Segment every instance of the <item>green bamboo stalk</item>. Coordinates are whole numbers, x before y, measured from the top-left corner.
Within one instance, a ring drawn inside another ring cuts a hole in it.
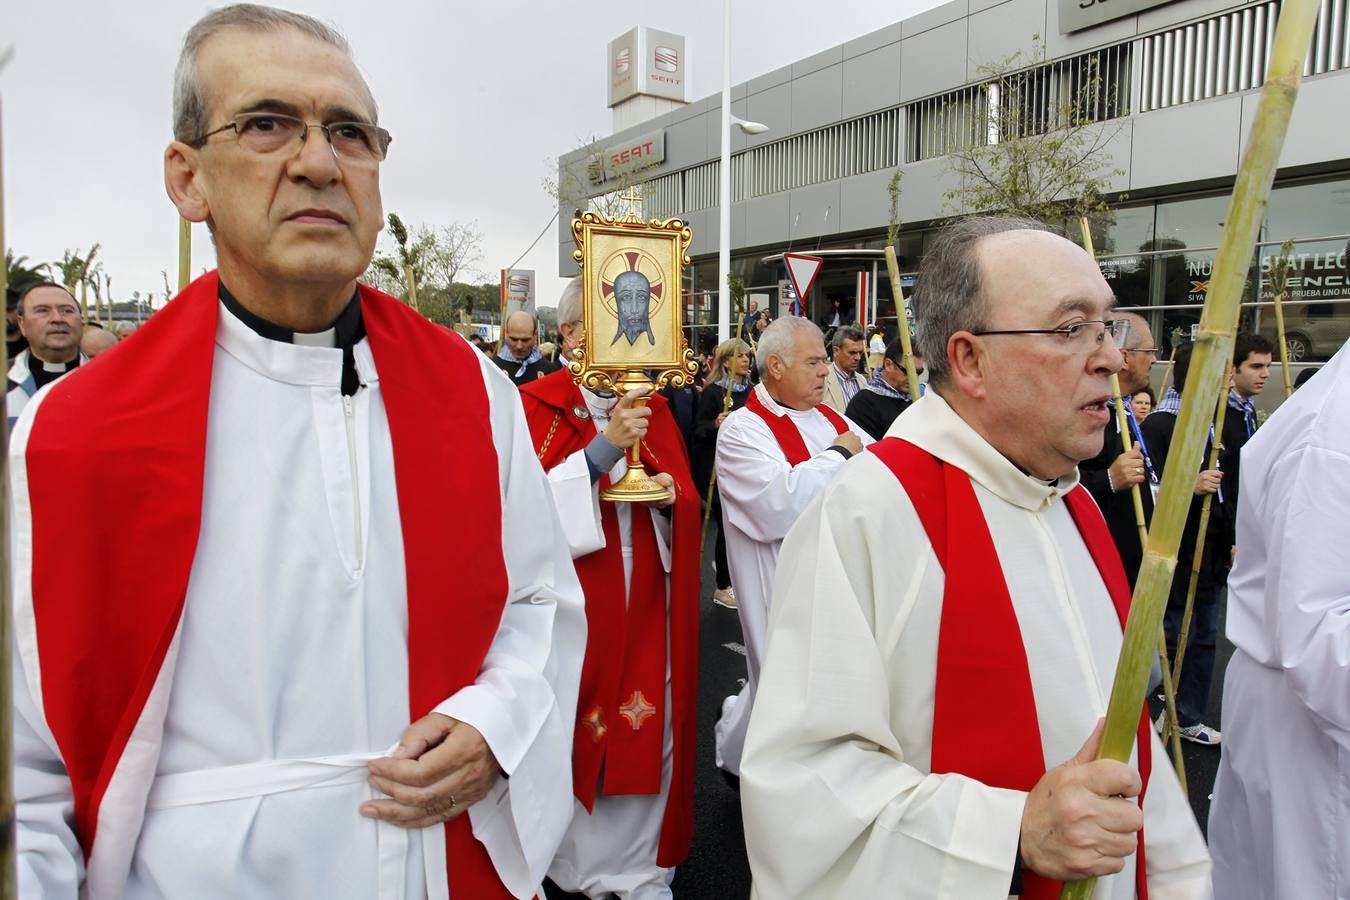
[[[1188,587],[1180,629],[1177,640],[1177,648],[1172,677],[1174,683],[1179,684],[1191,625],[1208,525],[1214,494],[1206,494],[1202,501],[1195,549],[1192,558]],[[1223,427],[1228,401],[1228,387],[1233,369],[1231,359],[1225,367],[1223,384],[1225,388],[1220,394],[1214,419],[1214,431],[1215,439],[1212,444],[1207,469],[1216,469],[1223,448],[1222,441]],[[1179,734],[1179,721],[1174,710],[1169,710],[1164,720],[1162,735]]]
[[[409,305],[416,311],[420,311],[418,307],[416,278],[413,269],[411,265],[405,265],[405,272],[406,280],[409,292]]]
[[[1158,646],[1158,656],[1164,692],[1164,704],[1171,721],[1176,721],[1175,700],[1175,687],[1178,682],[1172,675],[1167,655],[1166,635],[1160,622]],[[1111,379],[1119,433],[1124,453],[1130,453],[1132,446],[1118,375],[1113,372]],[[1131,492],[1138,532],[1142,547],[1147,549],[1147,528],[1143,507],[1141,490],[1139,484],[1132,484]],[[1171,747],[1174,766],[1184,793],[1188,794],[1188,783],[1179,732],[1172,735]]]
[[[1289,258],[1294,248],[1294,240],[1286,240],[1282,246],[1280,255],[1275,263],[1279,272],[1272,271],[1273,298],[1280,360],[1286,400],[1293,395],[1293,387],[1289,364],[1288,350],[1282,305],[1287,289],[1287,281],[1289,266]]]
[[[1231,359],[1244,283],[1296,98],[1318,11],[1317,0],[1285,0],[1276,30],[1267,75],[1248,142],[1237,176],[1190,366],[1190,372],[1128,620],[1107,713],[1099,757],[1129,761],[1146,692],[1153,650],[1176,565],[1177,552],[1214,407],[1221,389],[1220,379],[1226,362]],[[1061,900],[1089,900],[1095,887],[1095,878],[1065,884]]]
[[[898,263],[893,243],[889,243],[885,249],[885,256],[899,322],[899,332],[905,360],[906,375],[910,389],[911,402],[917,401],[920,396],[918,375],[913,356],[913,350],[908,317],[908,302],[903,291]]]
[[[0,421],[0,698],[4,698],[0,705],[0,900],[14,900],[18,897],[16,871],[15,826],[15,807],[13,785],[13,765],[12,694],[10,616],[11,605],[10,586],[10,552],[8,452],[8,430],[7,421]],[[0,256],[5,248],[3,190],[3,134],[0,130]],[[8,371],[7,347],[0,345],[0,370]],[[0,264],[0,295],[7,286],[7,267]],[[0,53],[0,72],[11,58],[12,49]],[[0,128],[4,118],[0,114]]]
[[[715,460],[710,475],[710,480],[704,507],[704,514],[701,531],[700,550],[705,547],[711,512],[712,500],[716,486],[717,471]],[[736,377],[733,372],[730,377],[728,389],[723,399],[723,412],[729,412],[734,399],[731,387],[734,383]],[[736,338],[738,351],[742,340],[745,318],[745,314],[741,312],[738,316]],[[735,276],[728,275],[729,280]]]
[[[1169,711],[1172,721],[1176,721],[1175,702],[1175,690],[1176,680],[1172,678],[1168,659],[1165,633],[1160,622],[1158,641],[1158,656],[1164,692],[1164,706]],[[1127,420],[1122,392],[1117,373],[1112,373],[1111,380],[1118,430],[1124,453],[1128,454],[1133,447]],[[1139,484],[1133,484],[1130,489],[1141,546],[1147,549],[1147,527]],[[1172,745],[1173,764],[1184,793],[1188,794],[1188,783],[1179,732],[1173,736]],[[1084,215],[1079,217],[1084,249],[1096,261],[1096,255],[1088,217]]]
[[[190,282],[191,278],[190,272],[191,268],[191,223],[184,218],[180,218],[178,268],[178,292],[182,292]]]

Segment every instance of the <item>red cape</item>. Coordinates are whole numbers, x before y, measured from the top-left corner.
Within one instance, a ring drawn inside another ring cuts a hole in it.
[[[683,439],[663,397],[654,394],[649,404],[654,413],[640,455],[649,472],[664,472],[674,477],[676,498],[672,512],[673,539],[669,615],[673,771],[657,862],[667,867],[683,862],[692,841],[698,638],[700,505]],[[618,547],[609,546],[575,561],[586,596],[588,643],[583,667],[574,738],[574,790],[578,799],[590,810],[608,743],[581,719],[587,709],[617,707],[623,698],[605,696],[616,682],[612,672],[621,664],[621,655],[612,650],[623,638],[623,605],[622,582],[614,592],[614,572],[623,573]],[[520,392],[532,438],[545,470],[549,470],[582,448],[596,436],[594,422],[575,413],[586,408],[584,397],[566,368],[521,387]]]
[[[218,277],[213,271],[195,281],[130,339],[72,378],[56,383],[36,413],[25,452],[32,514],[32,595],[41,664],[43,708],[73,785],[77,834],[87,859],[97,852],[98,811],[163,663],[181,617],[201,520],[207,419],[218,310]],[[405,548],[411,722],[474,681],[502,619],[508,588],[499,527],[474,528],[451,541],[442,540],[445,510],[469,507],[487,523],[500,522],[500,494],[496,478],[483,478],[498,465],[477,351],[446,329],[431,324],[393,298],[361,285],[362,311],[393,438],[395,478]],[[449,883],[455,897],[508,897],[482,844],[474,838],[467,815],[446,824]],[[70,547],[99,547],[99,565],[70,565]]]

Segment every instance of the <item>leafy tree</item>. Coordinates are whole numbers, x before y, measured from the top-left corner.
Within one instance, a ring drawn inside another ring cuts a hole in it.
[[[629,203],[622,197],[635,188],[640,196],[646,194],[642,189],[648,179],[647,175],[656,164],[640,165],[617,171],[606,169],[603,162],[605,149],[600,138],[592,136],[577,154],[573,154],[567,162],[560,158],[547,160],[550,172],[541,181],[541,185],[547,194],[557,202],[560,213],[567,214],[574,210],[593,211],[613,220],[629,213]],[[645,210],[639,205],[639,212],[649,218],[677,214],[680,210]]]
[[[972,128],[948,155],[949,165],[960,183],[945,194],[948,209],[954,216],[995,211],[1053,222],[1110,214],[1106,199],[1111,179],[1125,173],[1112,165],[1106,147],[1122,126],[1103,124],[1103,120],[1127,113],[1121,86],[1108,80],[1103,70],[1105,57],[1091,57],[1071,72],[1061,72],[1046,61],[1044,45],[1038,34],[1029,57],[1020,52],[978,69],[984,97]]]
[[[482,234],[476,223],[455,223],[439,228],[423,224],[411,232],[397,215],[391,213],[389,233],[395,245],[392,253],[382,251],[376,254],[364,277],[365,281],[380,290],[409,300],[408,284],[414,285],[417,308],[434,321],[449,325],[455,323],[459,312],[468,308],[458,295],[465,286],[455,280],[463,274],[482,275],[473,267],[481,258]]]
[[[27,256],[15,256],[12,249],[6,249],[5,254],[5,261],[7,276],[7,287],[16,291],[22,291],[31,284],[51,280],[52,276],[50,265],[46,263],[40,263],[29,265]]]

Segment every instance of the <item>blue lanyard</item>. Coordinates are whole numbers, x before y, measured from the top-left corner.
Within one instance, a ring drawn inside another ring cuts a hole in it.
[[[1155,486],[1159,484],[1160,480],[1155,471],[1148,448],[1140,427],[1132,412],[1127,412],[1126,417],[1135,441],[1141,449],[1146,468],[1147,474],[1151,484]]]

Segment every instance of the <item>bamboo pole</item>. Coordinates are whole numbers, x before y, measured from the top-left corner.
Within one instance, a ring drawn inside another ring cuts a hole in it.
[[[1165,632],[1160,621],[1158,639],[1158,656],[1164,694],[1164,704],[1174,721],[1176,720],[1175,705],[1175,680],[1171,675],[1167,652]],[[1124,453],[1129,454],[1132,449],[1132,442],[1118,373],[1112,373],[1111,382],[1119,435]],[[1137,483],[1130,487],[1136,523],[1141,545],[1146,551],[1147,545],[1147,525],[1143,506],[1141,489]],[[1173,737],[1172,746],[1173,763],[1184,794],[1188,794],[1188,782],[1179,733]],[[1084,248],[1095,262],[1096,256],[1088,218],[1085,214],[1079,218]]]
[[[913,355],[913,349],[908,316],[908,302],[903,291],[898,263],[893,242],[888,242],[885,252],[885,256],[895,304],[897,312],[900,337],[905,360],[905,366],[910,392],[911,402],[916,402],[920,397],[918,374]]]
[[[410,306],[416,311],[420,311],[417,299],[417,288],[415,275],[411,265],[405,265],[405,275],[409,293]]]
[[[1169,354],[1167,369],[1157,397],[1157,403],[1161,401],[1166,392],[1173,375],[1178,342],[1174,339],[1172,342],[1172,348]]]
[[[1175,701],[1176,678],[1172,674],[1168,659],[1165,632],[1160,622],[1158,641],[1158,654],[1164,697],[1164,704],[1171,721],[1176,722]],[[1113,372],[1111,379],[1119,433],[1124,452],[1128,454],[1133,447],[1126,416],[1118,375]],[[1131,491],[1138,532],[1142,547],[1147,548],[1147,530],[1140,486],[1133,483]],[[1173,734],[1171,744],[1173,762],[1184,794],[1188,794],[1188,783],[1179,732]]]
[[[1196,546],[1192,557],[1188,586],[1180,629],[1177,639],[1177,647],[1172,676],[1173,684],[1179,684],[1189,635],[1210,514],[1215,494],[1206,494],[1202,501],[1196,540]],[[1211,470],[1217,468],[1222,448],[1223,425],[1228,404],[1229,384],[1233,367],[1231,360],[1225,368],[1224,389],[1220,395],[1214,419],[1214,434],[1207,469]],[[1162,735],[1179,734],[1179,721],[1174,710],[1169,710],[1165,718]]]
[[[1279,353],[1286,399],[1292,396],[1293,387],[1289,364],[1288,350],[1282,305],[1287,289],[1287,277],[1289,266],[1289,257],[1295,244],[1292,240],[1288,240],[1281,246],[1281,253],[1277,263],[1281,270],[1277,279],[1271,280],[1278,284],[1278,289],[1272,292],[1276,322]]]
[[[13,758],[11,641],[10,550],[8,444],[8,429],[6,420],[0,423],[0,900],[14,900],[18,897],[16,873],[15,826],[15,808],[13,786]],[[4,234],[3,175],[3,135],[0,131],[0,256],[7,247]],[[7,347],[0,345],[0,369],[8,371]],[[0,294],[7,286],[7,267],[0,264]],[[13,51],[0,52],[0,72],[4,69]],[[4,118],[0,113],[0,129]]]
[[[1189,382],[1183,401],[1126,629],[1106,717],[1099,758],[1128,761],[1134,745],[1156,639],[1176,565],[1176,557],[1208,431],[1225,364],[1232,355],[1244,283],[1291,116],[1318,9],[1317,0],[1286,0],[1278,22],[1267,74],[1247,146],[1237,176],[1191,362]],[[1096,884],[1094,878],[1064,884],[1062,900],[1089,900]]]
[[[711,514],[712,500],[715,492],[717,471],[714,458],[714,463],[710,473],[710,479],[705,502],[700,544],[700,552],[704,548]],[[730,375],[728,388],[723,399],[723,413],[729,412],[734,399],[732,388],[736,377],[734,373]],[[741,312],[738,316],[736,337],[738,351],[743,338],[745,314]],[[740,353],[736,357],[738,363]]]
[[[187,286],[191,279],[191,223],[187,220],[180,217],[178,267],[178,289],[180,294]]]

